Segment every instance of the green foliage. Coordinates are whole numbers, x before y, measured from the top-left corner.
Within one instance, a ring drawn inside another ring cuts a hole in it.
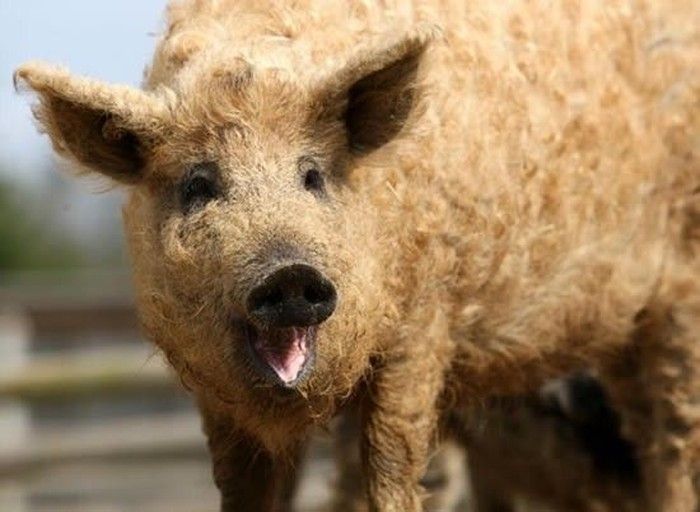
[[[43,224],[31,215],[32,211],[31,206],[20,203],[19,199],[20,195],[10,187],[0,181],[0,271],[29,270],[59,270],[78,266],[81,261],[80,253],[76,246],[71,241],[61,237],[59,233],[53,232],[51,225]],[[25,204],[28,198],[24,196]]]

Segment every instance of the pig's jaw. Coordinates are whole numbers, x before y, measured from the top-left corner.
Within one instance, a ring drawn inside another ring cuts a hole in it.
[[[288,388],[293,388],[311,368],[313,361],[316,332],[316,326],[263,329],[259,329],[249,325],[247,329],[247,341],[253,357],[264,374],[274,382]]]

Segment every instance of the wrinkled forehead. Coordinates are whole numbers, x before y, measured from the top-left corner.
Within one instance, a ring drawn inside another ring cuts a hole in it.
[[[184,70],[172,88],[171,113],[172,130],[160,154],[161,164],[164,168],[178,167],[203,161],[229,160],[230,165],[239,164],[247,167],[285,158],[288,154],[298,152],[312,141],[317,111],[310,91],[304,82],[285,69],[255,66],[238,56],[228,59],[208,57],[200,62],[194,62]]]
[[[271,127],[290,114],[298,118],[310,100],[310,76],[300,76],[292,66],[273,66],[268,62],[253,61],[240,54],[217,47],[205,52],[188,63],[176,77],[171,87],[175,95],[174,112],[182,121],[198,123],[197,119],[204,119],[214,124],[236,122],[253,127]]]

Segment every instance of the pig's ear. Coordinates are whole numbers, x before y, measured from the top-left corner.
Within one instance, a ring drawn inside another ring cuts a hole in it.
[[[420,90],[418,79],[419,65],[428,45],[441,32],[434,25],[418,27],[400,34],[377,41],[370,41],[356,52],[342,68],[334,73],[324,84],[326,106],[335,107],[345,123],[349,145],[352,150],[359,153],[366,153],[378,148],[390,141],[401,131],[412,110]]]
[[[138,89],[125,86],[109,85],[85,78],[73,76],[63,69],[39,63],[30,63],[22,66],[15,73],[14,77],[16,89],[27,87],[38,93],[39,101],[33,110],[41,129],[50,136],[54,149],[63,156],[76,163],[85,170],[100,173],[120,183],[136,184],[144,177],[147,149],[156,142],[163,130],[165,109],[153,96]]]

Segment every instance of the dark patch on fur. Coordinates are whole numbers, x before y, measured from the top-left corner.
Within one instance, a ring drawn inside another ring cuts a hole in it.
[[[590,456],[595,467],[601,472],[617,478],[626,484],[635,485],[640,484],[639,463],[635,448],[630,442],[623,438],[620,429],[620,419],[617,413],[611,406],[608,396],[601,384],[593,377],[581,373],[568,378],[565,383],[569,403],[566,407],[561,404],[551,403],[543,409],[547,413],[556,415],[569,423],[582,447]]]

